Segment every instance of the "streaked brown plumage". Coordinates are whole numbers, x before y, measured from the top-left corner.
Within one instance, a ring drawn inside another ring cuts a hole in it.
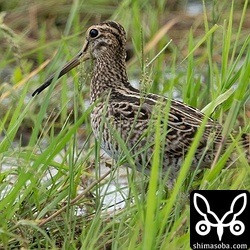
[[[126,34],[124,29],[119,23],[112,21],[108,21],[90,27],[87,32],[86,42],[79,54],[63,67],[58,77],[60,77],[76,66],[82,61],[89,59],[94,60],[94,67],[90,93],[91,103],[98,101],[91,114],[91,122],[93,131],[96,138],[101,141],[101,146],[112,158],[117,159],[123,150],[117,139],[116,132],[126,144],[127,148],[134,156],[136,166],[139,171],[146,173],[150,173],[150,162],[154,149],[154,143],[155,125],[157,118],[161,114],[161,127],[163,159],[163,164],[162,169],[163,173],[171,169],[169,179],[175,179],[193,139],[205,116],[202,112],[179,101],[173,100],[154,94],[141,93],[129,83],[126,70],[126,54],[125,50],[126,38]],[[218,146],[221,142],[222,125],[208,118],[203,135],[194,157],[192,165],[196,166],[200,160],[201,166],[210,166],[214,158]],[[44,84],[32,94],[35,95],[39,93],[51,83],[55,75],[52,75]],[[246,149],[249,144],[249,135],[243,135],[242,142]],[[170,111],[166,114],[166,104],[171,101]],[[146,169],[141,169],[143,165]]]

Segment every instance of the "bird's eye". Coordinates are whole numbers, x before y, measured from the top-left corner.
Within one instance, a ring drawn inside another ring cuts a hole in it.
[[[97,37],[99,33],[97,29],[91,29],[89,33],[90,37],[93,38]]]

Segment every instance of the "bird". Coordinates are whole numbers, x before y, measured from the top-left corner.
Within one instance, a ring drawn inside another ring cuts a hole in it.
[[[86,33],[86,40],[81,50],[73,59],[63,66],[59,74],[54,73],[38,88],[33,92],[33,96],[37,95],[50,85],[52,81],[55,77],[59,78],[84,61],[89,60],[93,61],[93,69],[90,90],[90,100],[94,107],[90,115],[91,125],[95,138],[100,141],[101,147],[109,156],[115,160],[120,159],[121,155],[127,150],[132,157],[137,170],[147,175],[150,175],[152,166],[152,159],[156,143],[155,137],[156,131],[156,124],[159,124],[160,134],[160,147],[162,155],[161,174],[163,177],[167,173],[170,181],[176,180],[179,171],[197,132],[205,118],[207,119],[202,136],[200,140],[192,161],[191,167],[195,167],[198,165],[203,168],[211,166],[219,146],[222,142],[223,138],[222,134],[223,126],[211,118],[206,116],[198,109],[190,106],[180,101],[152,93],[143,92],[132,86],[128,79],[126,67],[126,34],[125,30],[121,24],[115,21],[106,21],[89,27]],[[241,138],[242,143],[247,151],[249,144],[249,134],[243,134]]]

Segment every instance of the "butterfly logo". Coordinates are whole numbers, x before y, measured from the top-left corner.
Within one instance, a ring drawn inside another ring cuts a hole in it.
[[[217,228],[217,233],[219,240],[221,242],[225,227],[229,227],[231,233],[236,236],[243,234],[245,230],[245,226],[242,221],[236,219],[243,212],[246,207],[247,203],[247,197],[246,193],[238,194],[233,200],[230,207],[230,210],[223,215],[220,220],[217,215],[212,211],[211,212],[210,206],[206,198],[202,195],[198,193],[194,193],[193,203],[196,210],[204,219],[196,223],[195,229],[198,234],[202,236],[208,235],[212,227]],[[225,223],[226,219],[227,221],[231,218],[230,222]],[[239,206],[243,200],[243,204],[241,207]],[[199,208],[198,202],[200,204]]]

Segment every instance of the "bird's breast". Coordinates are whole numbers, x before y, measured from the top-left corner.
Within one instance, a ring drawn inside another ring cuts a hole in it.
[[[95,137],[101,144],[101,148],[110,156],[115,159],[117,159],[119,154],[118,144],[117,143],[115,139],[114,141],[114,134],[113,136],[114,130],[114,125],[112,121],[112,118],[107,110],[107,108],[105,104],[98,104],[93,110],[91,114],[91,124],[93,132]]]

